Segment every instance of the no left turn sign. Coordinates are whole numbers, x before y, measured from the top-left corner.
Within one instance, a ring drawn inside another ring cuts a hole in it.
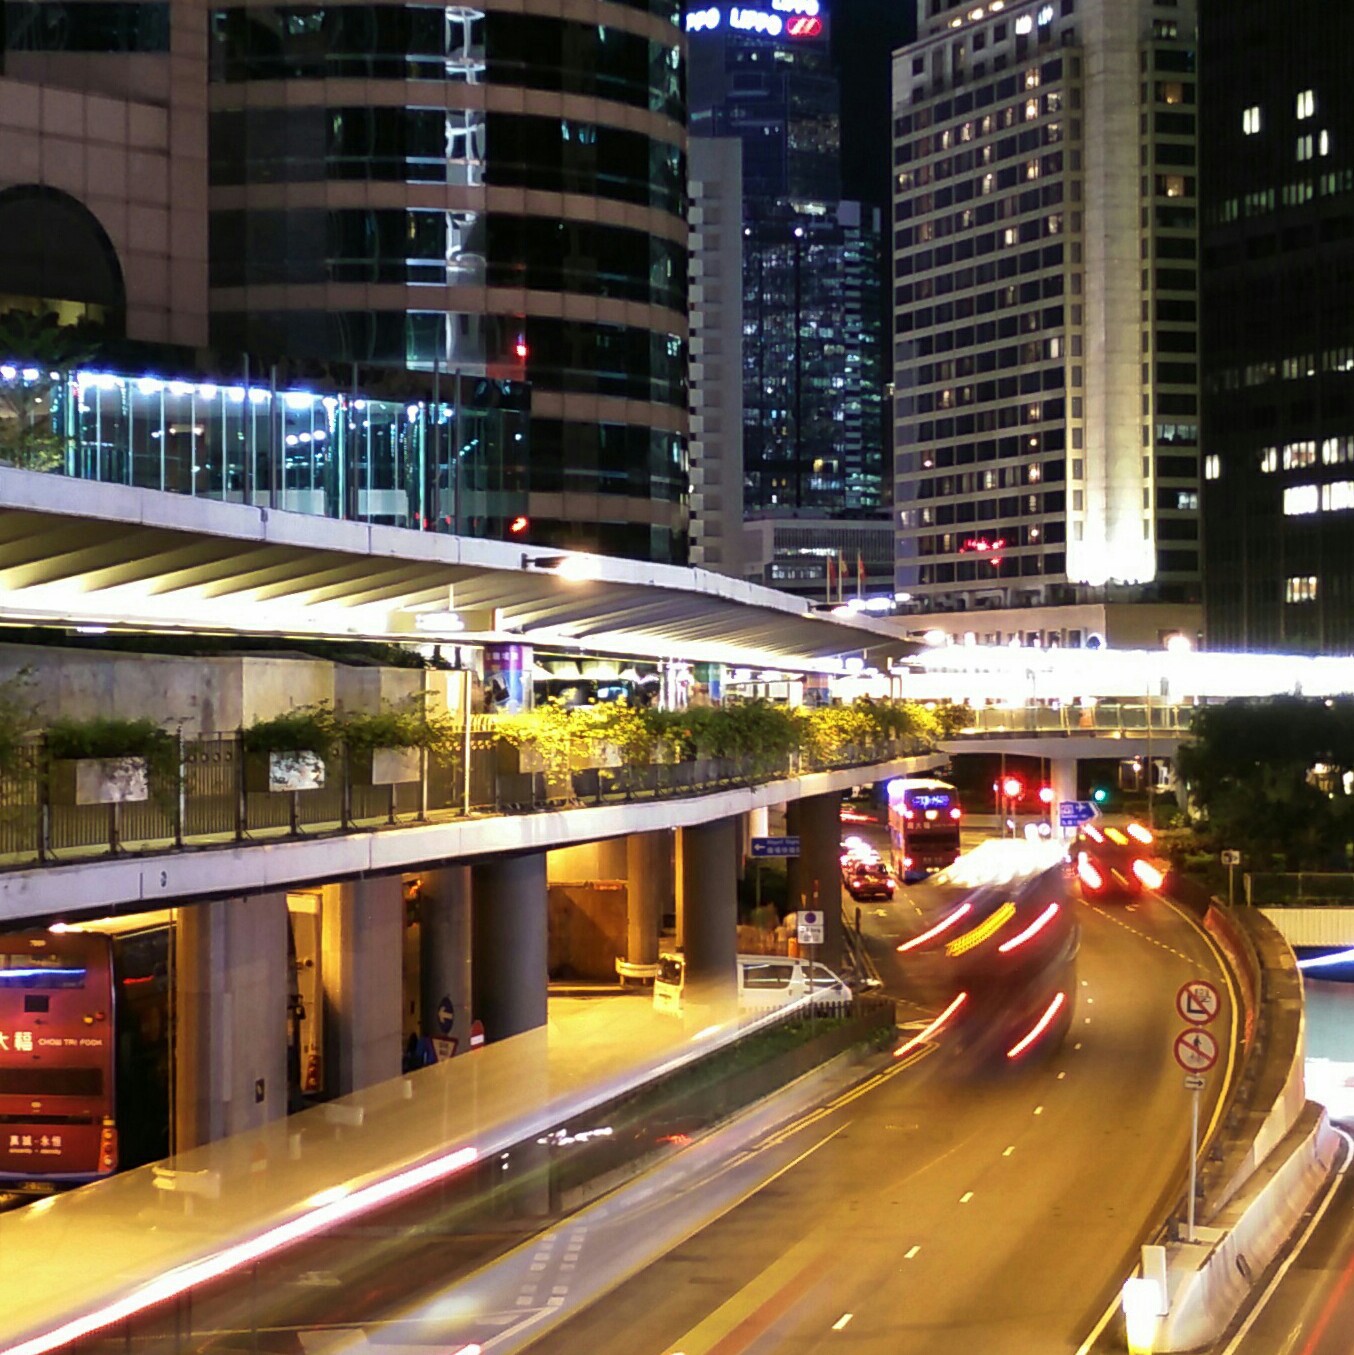
[[[1214,984],[1206,980],[1191,980],[1181,986],[1177,993],[1176,1004],[1178,1013],[1182,1019],[1193,1025],[1208,1025],[1220,1014],[1220,992]]]

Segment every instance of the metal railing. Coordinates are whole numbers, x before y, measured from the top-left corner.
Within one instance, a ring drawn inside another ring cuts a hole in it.
[[[989,707],[973,710],[971,723],[950,737],[959,739],[1004,734],[1045,734],[1075,736],[1091,736],[1109,734],[1159,734],[1173,736],[1188,734],[1195,705],[1137,701],[1100,701],[1094,707],[1034,704],[1012,707]]]
[[[1245,894],[1247,902],[1257,907],[1339,907],[1354,908],[1354,873],[1320,872],[1296,872],[1292,873],[1247,873],[1245,877]]]
[[[362,779],[361,768],[340,751],[328,760],[323,787],[283,792],[254,789],[241,733],[177,738],[178,755],[168,771],[151,769],[145,800],[108,804],[74,804],[61,799],[55,763],[41,738],[21,746],[14,770],[0,776],[0,869],[69,862],[103,856],[394,828],[473,815],[518,814],[706,794],[815,772],[868,766],[925,751],[913,740],[843,748],[833,757],[790,756],[711,759],[630,767],[593,767],[552,773],[504,771],[500,743],[491,733],[473,731],[468,768],[461,752],[423,755],[416,781],[375,786]]]

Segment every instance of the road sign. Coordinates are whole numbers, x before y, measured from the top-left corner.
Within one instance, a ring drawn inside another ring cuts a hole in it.
[[[440,1035],[444,1037],[450,1035],[454,1024],[454,1007],[448,994],[444,995],[439,1003],[436,1018]]]
[[[1220,1008],[1220,995],[1216,985],[1206,980],[1192,980],[1182,985],[1178,991],[1176,1001],[1177,1012],[1186,1022],[1200,1026],[1210,1024],[1218,1015]]]
[[[800,945],[821,945],[825,943],[825,930],[823,913],[814,911],[801,911],[798,915],[797,938]]]
[[[1232,867],[1241,865],[1241,851],[1233,849],[1228,849],[1221,852],[1221,863],[1226,866]]]
[[[433,1038],[431,1043],[438,1062],[447,1061],[453,1057],[457,1049],[458,1041],[454,1039]]]
[[[1178,1033],[1174,1043],[1174,1057],[1181,1068],[1190,1073],[1205,1073],[1214,1066],[1218,1057],[1218,1045],[1216,1039],[1209,1031],[1197,1027]]]
[[[800,853],[800,838],[796,836],[784,836],[780,837],[752,837],[751,842],[751,855],[755,858],[783,858],[798,857]]]
[[[1076,800],[1059,802],[1059,822],[1061,827],[1077,827],[1100,816],[1100,811],[1097,805],[1091,801]]]
[[[1203,1090],[1206,1084],[1206,1078],[1201,1074],[1189,1074],[1184,1079],[1184,1084],[1187,1089],[1194,1091],[1198,1091]]]

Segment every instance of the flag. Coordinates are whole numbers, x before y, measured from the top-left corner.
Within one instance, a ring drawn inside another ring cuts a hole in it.
[[[844,551],[839,550],[838,555],[838,602],[844,601],[843,593],[844,587],[844,582],[847,572],[847,563]]]
[[[826,603],[831,604],[833,600],[834,570],[834,561],[833,557],[829,555],[826,559]]]
[[[866,574],[862,551],[858,550],[856,566],[857,582],[857,598],[863,598]]]

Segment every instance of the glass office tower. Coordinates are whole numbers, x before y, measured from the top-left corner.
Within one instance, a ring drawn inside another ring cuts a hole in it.
[[[765,10],[721,5],[687,7],[691,135],[734,140],[741,146],[743,237],[742,352],[742,465],[744,517],[792,516],[822,519],[875,514],[884,492],[882,333],[882,268],[879,212],[841,198],[839,88],[831,62],[827,10],[820,0],[769,0]]]
[[[212,342],[220,349],[527,381],[533,390],[530,428],[502,475],[527,493],[520,539],[674,562],[687,559],[686,371],[687,229],[679,0],[565,0],[547,16],[492,1],[479,7],[374,2],[325,8],[248,3],[212,11],[210,31],[210,318]]]

